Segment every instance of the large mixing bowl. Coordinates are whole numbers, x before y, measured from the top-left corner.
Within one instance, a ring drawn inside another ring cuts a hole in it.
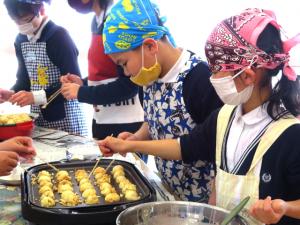
[[[229,212],[220,208],[211,206],[206,204],[196,203],[192,202],[174,201],[170,201],[168,202],[152,202],[143,204],[128,208],[119,215],[116,222],[117,225],[216,225],[221,223],[225,217]],[[246,225],[248,224],[242,217],[238,216],[229,224],[232,225]]]

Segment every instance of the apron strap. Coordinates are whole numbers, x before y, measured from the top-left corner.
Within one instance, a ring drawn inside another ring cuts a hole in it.
[[[224,139],[226,132],[227,126],[228,128],[230,118],[231,118],[236,106],[228,105],[224,105],[220,110],[218,115],[217,122],[217,126],[216,145],[216,166],[219,167],[221,166],[221,161],[222,147]]]
[[[272,145],[279,137],[281,134],[291,126],[300,123],[298,119],[291,115],[290,114],[289,118],[284,118],[282,117],[278,120],[273,122],[268,128],[262,137],[260,142],[258,146],[251,165],[249,171],[250,172],[254,169],[258,162],[262,159],[264,155]]]

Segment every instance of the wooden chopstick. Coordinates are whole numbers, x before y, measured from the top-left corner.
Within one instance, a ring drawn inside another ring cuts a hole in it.
[[[35,157],[39,158],[39,159],[45,163],[50,167],[56,171],[57,172],[60,170],[53,165],[48,162],[40,157],[36,155]]]
[[[51,95],[48,99],[48,102],[43,105],[42,108],[45,109],[48,105],[49,104],[58,96],[59,96],[60,92],[61,94],[61,89],[59,89]]]

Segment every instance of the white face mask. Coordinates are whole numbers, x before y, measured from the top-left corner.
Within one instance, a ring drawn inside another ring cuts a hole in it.
[[[41,23],[43,18],[41,17],[43,16],[35,16],[32,20],[31,22],[19,25],[18,24],[19,31],[21,34],[26,35],[34,35],[34,34],[38,29]],[[34,23],[39,26],[35,27],[34,27],[33,23]]]
[[[18,24],[19,31],[21,34],[26,35],[31,35],[35,32],[36,28],[33,26],[32,22],[30,22],[25,24],[19,25]]]
[[[239,105],[244,103],[248,101],[252,94],[253,89],[254,85],[247,86],[245,89],[240,92],[237,91],[234,81],[234,78],[238,76],[243,72],[246,70],[244,69],[239,72],[233,76],[230,76],[222,78],[212,78],[211,76],[210,80],[212,84],[221,100],[226,104],[231,105]]]

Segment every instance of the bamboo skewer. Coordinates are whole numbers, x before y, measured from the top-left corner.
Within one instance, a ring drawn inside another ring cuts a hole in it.
[[[99,163],[99,162],[102,158],[101,156],[97,161],[89,175],[88,178],[90,178],[90,177],[93,173]],[[110,135],[113,136],[113,134]]]
[[[49,104],[58,96],[59,96],[60,92],[61,94],[61,89],[59,89],[51,95],[48,100],[48,102],[43,105],[42,108],[45,109],[48,105]]]
[[[99,161],[100,161],[102,157],[99,157],[99,158],[96,163],[89,175],[88,178],[90,178],[90,177],[96,168],[99,163]]]
[[[113,159],[110,164],[109,164],[105,170],[106,174],[108,170],[115,161],[115,159]]]
[[[40,157],[36,155],[36,157],[45,163],[50,167],[56,171],[57,172],[60,170],[53,165],[48,162]]]

